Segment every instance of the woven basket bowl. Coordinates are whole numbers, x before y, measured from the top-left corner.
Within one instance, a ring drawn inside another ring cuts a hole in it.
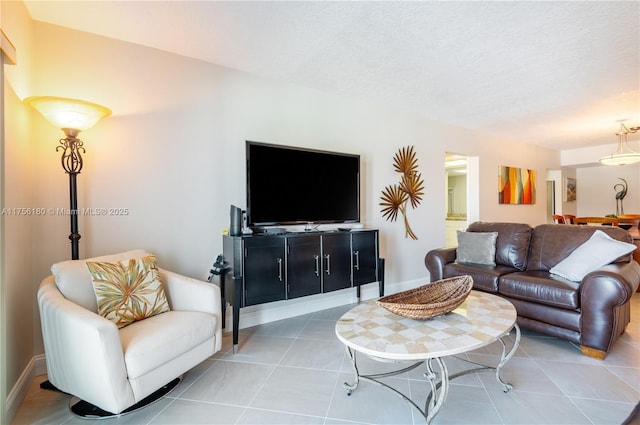
[[[377,302],[380,306],[397,315],[413,319],[421,320],[425,320],[451,312],[461,305],[465,300],[471,291],[473,284],[473,280],[471,276],[466,275],[435,281],[416,288],[380,298]]]

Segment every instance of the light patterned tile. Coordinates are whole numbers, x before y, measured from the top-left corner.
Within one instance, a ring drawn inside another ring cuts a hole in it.
[[[277,366],[251,403],[250,407],[280,411],[284,412],[317,416],[324,416],[328,409],[338,373],[330,371]]]
[[[499,413],[493,405],[489,396],[484,388],[461,385],[450,385],[445,403],[434,419],[433,424],[463,424],[467,425],[488,424],[500,424],[502,423]],[[425,382],[411,381],[411,389],[412,399],[418,406],[423,407],[430,391],[430,386]],[[468,413],[473,411],[473,416]]]
[[[637,403],[623,403],[590,399],[570,398],[573,402],[584,414],[588,416],[591,421],[594,425],[600,425],[635,424],[640,423],[640,418],[636,418],[635,422],[625,422],[632,412]]]
[[[537,362],[531,359],[519,358],[513,357],[503,367],[500,372],[500,378],[505,382],[512,385],[514,389],[529,392],[533,392],[545,394],[554,394],[562,396],[562,392],[546,374]],[[478,374],[483,385],[489,390],[502,391],[504,386],[498,381],[494,370],[489,370]],[[473,356],[476,360],[483,361],[479,356]],[[493,361],[493,365],[497,364]]]
[[[607,367],[608,370],[633,388],[640,393],[640,361],[637,363],[638,367]]]
[[[160,425],[164,424],[169,425],[187,424],[192,425],[200,424],[213,425],[226,425],[235,423],[242,415],[245,409],[240,407],[224,405],[183,400],[176,400],[162,412],[163,413],[148,424],[153,425]]]
[[[324,341],[312,339],[297,339],[292,345],[280,363],[280,365],[315,369],[339,371],[346,356],[345,352],[344,345],[337,341]]]
[[[245,412],[236,424],[239,425],[295,425],[322,425],[324,422],[324,416],[319,416],[301,415],[275,411],[259,409],[246,409]]]
[[[562,390],[563,393],[569,397],[589,398],[603,400],[625,402],[637,402],[640,397],[639,392],[623,381],[604,367],[596,365],[572,364],[568,364],[563,362],[547,361],[537,361],[541,368],[551,381]]]
[[[346,381],[352,382],[352,376],[342,373],[335,391],[327,417],[332,420],[351,421],[373,424],[388,424],[392,425],[413,424],[412,408],[405,401],[385,388],[367,381],[362,381],[356,389],[349,396],[341,384]],[[409,394],[409,387],[407,379],[395,379],[386,381],[405,394]]]
[[[499,413],[504,423],[511,425],[563,425],[590,424],[589,420],[575,404],[566,397],[545,394],[531,393],[514,389],[507,393],[497,392],[489,392],[488,394]]]
[[[275,366],[271,365],[239,362],[220,361],[213,366],[198,380],[178,398],[184,399],[242,406],[248,406],[270,376]]]
[[[300,338],[304,338],[317,339],[331,341],[338,341],[335,332],[335,328],[336,320],[310,320],[307,324],[303,332],[300,336]]]
[[[167,397],[137,413],[107,420],[100,420],[101,424],[193,423],[286,424],[424,424],[424,420],[407,403],[387,389],[366,381],[349,397],[341,384],[354,378],[345,350],[334,335],[336,321],[354,305],[309,314],[294,320],[240,330],[240,353],[232,354],[231,332],[223,334],[223,350],[185,375],[185,380]],[[520,348],[504,367],[501,377],[514,384],[514,389],[504,394],[492,371],[473,373],[454,380],[441,415],[435,418],[434,425],[451,423],[539,424],[573,424],[618,425],[626,418],[640,398],[640,365],[637,343],[640,339],[640,292],[633,297],[632,322],[603,362],[583,356],[577,345],[523,329]],[[35,378],[12,423],[16,425],[29,424],[86,424],[86,420],[74,417],[67,411],[69,396],[40,389],[39,384],[46,376]],[[428,388],[421,367],[384,381],[408,394],[417,401],[422,401]],[[358,362],[362,373],[379,373],[398,369],[406,364],[384,363],[359,355]],[[481,363],[492,364],[498,360],[499,345],[495,344],[462,356]],[[449,357],[446,362],[451,374],[465,367],[463,362]],[[255,396],[261,408],[246,407]],[[284,370],[272,376],[270,372],[280,368]],[[500,418],[494,422],[496,411]]]
[[[299,337],[309,321],[309,315],[296,317],[267,323],[253,328],[253,335],[270,336],[289,338],[294,338]]]
[[[239,361],[255,363],[278,364],[295,340],[294,338],[286,338],[270,336],[251,334],[239,344],[239,349],[237,353],[229,352],[222,357],[224,360]]]

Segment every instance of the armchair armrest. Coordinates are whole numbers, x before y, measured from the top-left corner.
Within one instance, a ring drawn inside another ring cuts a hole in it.
[[[170,303],[173,310],[192,311],[198,311],[208,313],[215,315],[221,315],[221,297],[219,287],[213,284],[185,276],[166,270],[159,268],[160,275],[165,286],[165,290]]]
[[[613,263],[588,274],[581,283],[580,294],[582,317],[581,322],[582,346],[608,352],[615,338],[624,331],[624,327],[628,323],[629,319],[620,316],[628,316],[628,302],[638,287],[640,280],[640,265],[633,260],[627,263]]]
[[[73,394],[90,403],[102,406],[106,410],[116,413],[135,403],[134,395],[129,384],[118,331],[114,323],[66,299],[58,290],[53,276],[49,276],[42,281],[38,291],[38,302],[40,313],[48,376],[52,384],[62,391]],[[105,392],[105,388],[112,389]]]
[[[220,350],[222,345],[222,315],[226,313],[222,309],[222,301],[219,287],[213,284],[181,275],[170,271],[159,268],[160,275],[162,280],[165,285],[165,291],[172,309],[179,311],[197,311],[211,314],[216,316],[216,334],[215,351]]]
[[[427,253],[424,260],[426,268],[429,272],[431,281],[440,280],[444,278],[444,267],[446,264],[454,262],[456,259],[456,247],[451,248],[441,248],[432,250]]]

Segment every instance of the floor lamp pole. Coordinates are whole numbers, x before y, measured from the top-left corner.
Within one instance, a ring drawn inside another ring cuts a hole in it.
[[[71,247],[72,259],[75,260],[79,259],[79,241],[81,237],[79,233],[78,224],[77,193],[76,178],[78,173],[69,173],[70,206],[70,227],[71,231],[69,238],[71,241]]]
[[[82,141],[76,137],[79,131],[74,129],[65,128],[63,130],[67,137],[60,140],[60,144],[55,151],[62,150],[61,162],[64,170],[69,176],[70,210],[70,235],[72,260],[79,260],[79,241],[81,237],[79,233],[78,224],[77,189],[77,176],[81,171],[83,163],[81,153],[85,152]]]

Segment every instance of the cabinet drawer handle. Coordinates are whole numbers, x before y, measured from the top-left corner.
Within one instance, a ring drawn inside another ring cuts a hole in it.
[[[281,283],[283,281],[282,268],[282,259],[280,258],[277,259],[278,267],[278,278]]]
[[[328,253],[326,256],[325,254],[326,264],[326,270],[325,270],[327,275],[330,275],[330,256]]]
[[[314,255],[315,265],[315,269],[314,271],[316,276],[319,276],[320,274],[320,270],[319,257],[318,255]]]
[[[359,270],[360,269],[359,260],[359,251],[357,250],[355,251],[354,252],[354,258],[355,256],[354,266],[355,270]]]

